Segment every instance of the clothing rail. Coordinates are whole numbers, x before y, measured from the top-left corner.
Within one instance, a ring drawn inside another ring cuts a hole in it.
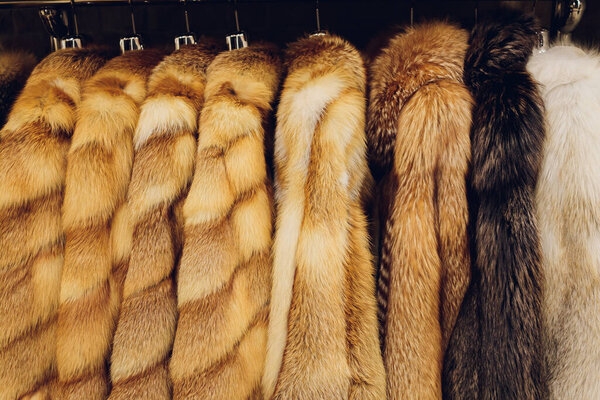
[[[15,7],[30,7],[53,6],[69,5],[73,4],[79,6],[106,6],[127,5],[131,3],[127,0],[29,0],[0,0],[0,8]],[[131,0],[132,3],[138,5],[153,5],[180,4],[184,3],[184,0]],[[274,3],[291,2],[314,3],[314,0],[238,0],[237,4],[252,3]],[[497,3],[507,2],[506,0],[483,0],[479,1],[473,0],[449,0],[449,2],[468,3],[476,4]],[[425,2],[430,3],[439,2],[444,0],[386,0],[389,2],[403,3],[409,5],[412,3],[421,3]],[[232,0],[186,0],[185,2],[189,4],[196,3],[232,3]],[[508,2],[527,3],[528,2],[533,4],[533,0],[508,0]],[[557,0],[537,0],[538,3],[549,3]],[[339,0],[319,0],[323,3],[332,2],[342,2]],[[370,0],[343,0],[353,2],[367,2]]]

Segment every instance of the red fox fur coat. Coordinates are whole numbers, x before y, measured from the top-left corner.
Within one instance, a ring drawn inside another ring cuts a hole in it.
[[[152,69],[160,60],[162,53],[151,50],[129,52],[110,61],[87,82],[83,90],[83,99],[77,110],[78,116],[68,156],[63,209],[63,225],[66,237],[64,268],[61,281],[57,331],[57,361],[59,382],[56,399],[89,400],[103,400],[108,396],[109,390],[107,364],[120,302],[120,292],[126,271],[131,241],[131,230],[127,209],[123,206],[132,168],[133,148],[132,140],[139,113],[139,106],[146,96],[146,81]]]
[[[271,300],[266,367],[263,381],[265,398],[306,400],[319,399],[385,399],[385,378],[377,334],[377,322],[373,263],[370,251],[363,202],[370,177],[366,157],[365,131],[366,85],[365,68],[359,53],[347,42],[334,35],[307,37],[289,46],[286,57],[287,73],[278,111],[275,144],[277,218],[274,245],[273,286]]]
[[[75,123],[75,109],[81,101],[81,86],[106,60],[107,54],[96,50],[80,49],[58,51],[48,56],[35,68],[8,118],[8,122],[0,132],[0,250],[0,342],[0,399],[12,400],[30,396],[47,400],[49,393],[48,383],[56,372],[55,351],[56,312],[58,307],[61,271],[63,266],[63,231],[61,225],[61,209],[66,169],[66,156]]]
[[[266,124],[277,92],[281,67],[279,58],[271,48],[259,46],[220,53],[208,68],[204,106],[201,113],[195,172],[191,186],[183,208],[185,241],[177,278],[178,319],[170,366],[174,399],[244,400],[262,398],[260,385],[264,365],[269,297],[271,286],[272,191],[265,157]]]
[[[147,99],[142,106],[139,120],[134,137],[135,156],[127,200],[133,231],[132,245],[128,271],[124,283],[122,304],[114,338],[110,372],[113,386],[109,400],[147,399],[171,400],[171,386],[168,363],[174,339],[177,311],[174,271],[183,243],[182,231],[183,227],[182,207],[193,173],[199,115],[203,105],[207,66],[214,57],[214,51],[203,45],[183,47],[166,58],[156,68],[149,79]]]
[[[377,178],[381,179],[381,251],[378,292],[383,336],[384,360],[387,373],[387,399],[441,399],[442,365],[443,356],[470,278],[470,258],[467,234],[468,213],[466,183],[470,157],[470,134],[472,99],[462,80],[464,58],[468,44],[468,32],[440,21],[410,28],[395,37],[371,65],[371,77],[368,134],[368,141],[372,166]]]

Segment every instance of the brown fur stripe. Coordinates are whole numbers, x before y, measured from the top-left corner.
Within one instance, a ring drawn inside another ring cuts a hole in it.
[[[0,245],[3,250],[0,256],[0,342],[0,398],[11,400],[27,395],[45,396],[48,392],[47,383],[55,373],[55,332],[61,270],[63,261],[63,235],[60,220],[60,208],[65,175],[66,155],[75,120],[75,107],[79,104],[81,84],[104,63],[107,55],[98,50],[61,50],[48,56],[35,68],[0,134]]]
[[[461,80],[468,38],[467,32],[446,23],[431,23],[408,29],[394,38],[371,65],[372,78],[370,96],[368,141],[375,171],[382,178],[382,186],[382,256],[380,262],[380,312],[383,329],[388,398],[442,399],[441,378],[443,356],[470,278],[470,263],[467,229],[468,216],[466,184],[470,155],[471,96]]]
[[[277,131],[275,141],[278,210],[274,249],[274,278],[270,312],[267,362],[264,379],[266,397],[277,399],[385,399],[385,384],[383,366],[378,342],[372,259],[370,254],[363,204],[363,192],[369,179],[364,132],[365,98],[365,69],[359,53],[347,42],[337,37],[328,35],[303,39],[291,45],[287,52],[288,75],[285,81],[277,117]]]
[[[66,234],[65,260],[62,279],[57,331],[57,361],[59,380],[56,395],[57,399],[106,399],[110,388],[106,366],[111,346],[115,322],[120,302],[119,275],[123,275],[123,264],[128,252],[114,245],[125,246],[129,241],[130,229],[126,210],[123,205],[130,177],[133,154],[132,140],[139,113],[139,106],[146,96],[146,81],[152,69],[162,59],[162,53],[155,51],[129,52],[110,61],[86,83],[68,158],[63,211],[63,224]]]
[[[168,363],[174,339],[177,313],[176,292],[173,273],[182,245],[182,220],[177,211],[186,195],[192,178],[196,145],[197,123],[204,100],[207,67],[216,53],[209,45],[186,46],[165,58],[154,71],[149,80],[148,97],[143,105],[134,140],[136,151],[127,203],[130,208],[132,222],[135,226],[129,265],[123,291],[123,302],[114,339],[111,367],[112,389],[110,399],[171,399],[171,385],[168,370]]]
[[[178,277],[178,304],[179,314],[171,364],[175,399],[204,398],[229,400],[257,398],[265,358],[267,307],[270,289],[270,252],[272,229],[272,199],[265,158],[265,123],[279,84],[280,62],[273,49],[261,46],[221,53],[209,67],[205,94],[206,102],[201,115],[195,175],[184,207],[185,225],[185,242]],[[259,314],[259,322],[253,323]]]

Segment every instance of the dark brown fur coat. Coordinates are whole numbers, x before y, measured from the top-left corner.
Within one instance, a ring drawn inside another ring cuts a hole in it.
[[[365,68],[358,52],[347,42],[335,36],[327,35],[302,39],[288,47],[286,62],[288,70],[278,111],[275,144],[277,218],[274,246],[273,287],[269,320],[269,331],[264,386],[266,398],[306,400],[321,399],[349,399],[364,400],[385,399],[385,379],[377,332],[374,272],[363,205],[363,196],[370,178],[366,159],[365,128],[366,87]]]
[[[127,267],[131,242],[131,227],[128,211],[124,204],[131,173],[133,154],[132,138],[139,114],[139,107],[146,95],[146,81],[152,69],[162,59],[162,53],[152,50],[125,53],[111,60],[88,81],[83,90],[83,99],[77,110],[77,121],[68,155],[62,220],[66,238],[64,267],[62,276],[57,331],[57,360],[59,383],[55,399],[84,400],[105,400],[110,390],[107,364],[120,303],[121,290]]]
[[[8,122],[0,132],[0,375],[0,398],[8,400],[20,399],[28,394],[40,399],[48,399],[48,382],[56,372],[55,351],[56,312],[58,307],[61,273],[63,266],[63,232],[61,224],[61,209],[66,170],[66,157],[75,124],[75,108],[80,104],[82,84],[105,62],[107,55],[98,51],[83,49],[59,51],[48,56],[35,68],[8,118]]]
[[[471,95],[463,83],[463,64],[468,42],[468,32],[440,21],[411,28],[393,38],[386,49],[372,62],[368,132],[368,141],[372,165],[377,176],[381,179],[380,224],[382,231],[378,294],[382,327],[388,399],[441,399],[441,377],[443,356],[470,278],[471,267],[467,232],[468,214],[466,182],[470,158]]]
[[[471,176],[473,214],[475,219],[473,280],[464,301],[446,356],[444,375],[444,394],[447,399],[523,400],[545,398],[545,385],[541,350],[542,314],[542,275],[540,265],[540,246],[534,207],[534,192],[539,173],[544,135],[543,104],[536,84],[525,68],[534,46],[536,25],[533,18],[511,13],[479,24],[473,30],[465,64],[465,80],[474,97],[472,148],[473,171]]]
[[[174,271],[183,243],[183,228],[182,207],[193,174],[199,116],[203,105],[207,67],[216,53],[205,45],[185,46],[164,59],[153,72],[149,80],[147,98],[142,106],[134,138],[135,157],[127,201],[133,232],[132,246],[128,270],[124,283],[121,310],[114,338],[111,365],[112,390],[110,400],[144,399],[149,400],[167,400],[172,398],[168,364],[175,334],[177,311]]]

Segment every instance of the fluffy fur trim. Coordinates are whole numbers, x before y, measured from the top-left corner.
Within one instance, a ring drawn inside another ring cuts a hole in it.
[[[105,61],[106,55],[100,52],[81,49],[59,51],[48,56],[36,67],[10,113],[7,123],[0,133],[0,250],[0,353],[0,398],[8,400],[19,399],[27,394],[46,398],[48,391],[47,383],[55,373],[55,348],[56,312],[58,306],[61,270],[63,265],[63,231],[61,225],[61,208],[66,166],[66,156],[75,121],[75,108],[79,103],[82,82],[91,76]]]
[[[545,105],[547,133],[540,177],[536,191],[536,208],[540,229],[544,274],[544,352],[549,381],[550,399],[600,399],[600,209],[597,204],[600,197],[600,159],[598,153],[600,146],[600,54],[583,50],[572,46],[557,46],[542,54],[534,54],[527,67],[540,84]]]
[[[148,87],[148,96],[143,105],[134,138],[135,157],[127,201],[131,222],[134,229],[129,265],[123,289],[123,299],[113,343],[111,367],[112,390],[110,400],[150,399],[163,400],[171,399],[171,384],[168,369],[168,362],[173,344],[177,314],[176,292],[173,272],[183,243],[183,221],[181,209],[192,178],[196,147],[197,123],[204,100],[207,67],[216,53],[205,45],[187,46],[165,58],[152,73]]]
[[[278,111],[275,144],[277,219],[274,245],[273,288],[271,301],[266,368],[263,380],[266,398],[286,399],[385,399],[385,380],[382,359],[378,341],[372,258],[370,254],[362,196],[369,175],[366,157],[365,128],[365,69],[359,53],[347,42],[337,37],[328,35],[304,38],[293,44],[287,50],[287,74]]]
[[[392,39],[389,45],[371,65],[371,75],[368,140],[373,165],[382,178],[381,221],[382,239],[378,293],[383,330],[384,360],[387,373],[388,398],[440,399],[443,355],[470,279],[471,266],[467,233],[468,213],[466,183],[470,157],[470,137],[472,98],[462,81],[464,58],[468,44],[468,32],[446,23],[431,23],[412,28]]]
[[[24,86],[26,81],[35,65],[37,60],[31,53],[19,52],[4,52],[0,54],[0,126],[4,125],[8,114],[17,96]]]
[[[472,140],[473,173],[471,178],[475,225],[474,250],[475,254],[473,279],[460,312],[445,359],[444,390],[448,399],[543,399],[545,395],[541,346],[541,293],[542,278],[537,224],[534,212],[534,191],[539,171],[544,137],[543,104],[536,84],[526,70],[526,63],[534,48],[536,25],[532,17],[512,13],[482,23],[474,28],[465,63],[465,79],[474,97]]]
[[[201,113],[195,173],[183,210],[185,242],[178,272],[178,306],[179,314],[170,368],[173,384],[173,399],[243,400],[260,398],[260,384],[264,366],[269,297],[271,286],[272,191],[265,158],[265,125],[278,89],[281,66],[274,49],[265,46],[247,48],[219,54],[208,68],[204,107]]]
[[[125,275],[131,240],[131,229],[126,209],[123,205],[131,172],[133,153],[132,137],[139,116],[139,106],[146,96],[146,81],[152,68],[160,61],[161,53],[151,50],[127,53],[111,60],[86,83],[83,92],[83,99],[77,110],[77,121],[68,155],[62,220],[66,238],[64,267],[61,281],[57,331],[57,361],[59,382],[56,398],[61,399],[101,400],[108,396],[109,385],[106,367],[120,300],[120,292]]]

